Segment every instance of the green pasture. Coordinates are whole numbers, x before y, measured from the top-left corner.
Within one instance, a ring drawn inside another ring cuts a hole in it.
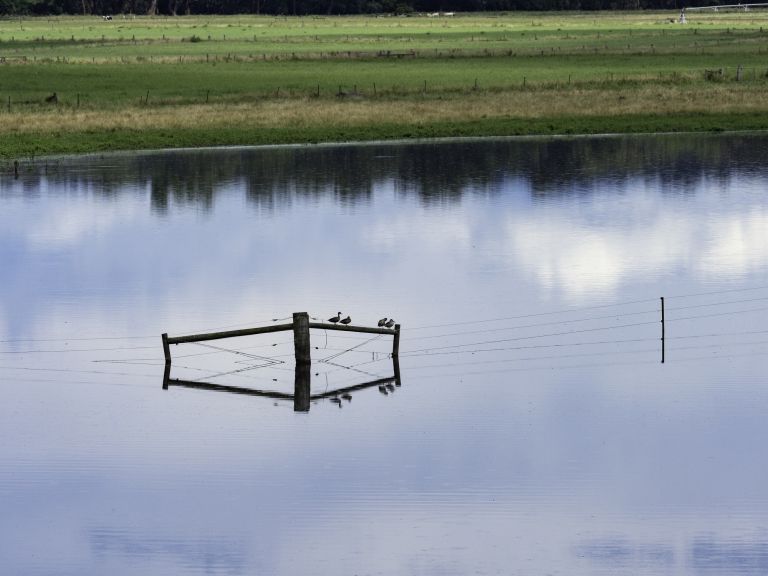
[[[653,52],[688,54],[730,52],[765,52],[768,35],[768,19],[765,12],[690,14],[688,24],[682,25],[672,22],[678,13],[553,13],[455,16],[450,18],[338,17],[310,17],[202,16],[163,18],[139,17],[106,21],[92,17],[68,17],[0,20],[0,53],[8,59],[60,58],[91,60],[180,56],[202,58],[207,54],[257,58],[274,55],[301,58],[333,57],[382,52],[418,51],[420,56],[449,56],[462,53],[511,52],[522,55],[601,53],[631,54]]]
[[[378,61],[352,60],[221,61],[217,63],[108,63],[95,65],[49,62],[32,65],[7,65],[0,69],[0,100],[6,106],[9,97],[13,108],[38,104],[55,91],[62,106],[75,104],[79,97],[80,106],[114,108],[148,98],[154,104],[172,104],[211,101],[247,102],[254,99],[318,96],[333,97],[340,93],[355,93],[372,97],[400,97],[409,95],[438,94],[453,97],[470,90],[508,90],[529,89],[538,85],[580,86],[597,84],[606,89],[625,89],[636,83],[702,82],[703,69],[721,68],[732,77],[739,65],[743,66],[743,81],[766,83],[766,59],[725,53],[710,57],[686,55],[672,58],[662,55],[582,55],[535,57],[467,57],[451,59],[429,58]]]
[[[768,11],[748,12],[689,12],[686,25],[675,22],[679,12],[517,13],[440,17],[277,17],[266,16],[116,17],[110,22],[97,17],[16,18],[0,20],[0,119],[4,113],[26,114],[22,124],[12,127],[13,134],[34,133],[34,116],[41,111],[77,109],[109,112],[135,106],[176,108],[203,103],[219,104],[308,99],[307,117],[311,119],[311,102],[338,100],[339,95],[380,101],[419,98],[455,100],[481,91],[486,93],[559,88],[563,93],[585,87],[609,93],[671,84],[692,86],[705,92],[715,84],[768,86]],[[360,133],[376,134],[376,118],[371,118],[370,125],[360,126]],[[322,139],[323,127],[315,125],[312,139]],[[57,103],[44,102],[55,91]],[[721,108],[718,122],[728,114]],[[744,127],[743,116],[735,123]]]

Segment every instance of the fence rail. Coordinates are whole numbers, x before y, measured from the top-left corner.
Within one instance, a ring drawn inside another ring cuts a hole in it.
[[[293,321],[289,323],[263,327],[169,337],[167,333],[162,334],[162,342],[166,366],[173,362],[169,346],[184,343],[190,343],[245,336],[264,334],[292,330],[294,334],[294,342],[295,356],[297,364],[311,363],[310,348],[310,329],[332,330],[393,336],[393,343],[392,356],[397,357],[399,353],[400,329],[400,324],[395,324],[394,329],[374,327],[357,326],[318,322],[310,322],[308,312],[293,313]]]

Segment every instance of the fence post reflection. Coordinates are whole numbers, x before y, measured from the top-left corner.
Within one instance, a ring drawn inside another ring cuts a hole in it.
[[[172,364],[166,363],[164,370],[162,384],[162,388],[167,391],[171,386],[262,397],[281,400],[293,400],[293,411],[309,413],[312,401],[327,399],[338,401],[339,396],[349,398],[351,393],[383,385],[400,387],[402,383],[398,357],[394,356],[392,360],[393,375],[375,380],[363,382],[314,394],[311,391],[311,363],[300,363],[296,365],[294,387],[293,393],[283,392],[272,390],[262,390],[201,381],[193,381],[169,378]]]
[[[307,363],[301,363],[296,365],[295,369],[294,402],[294,412],[309,412],[310,408],[310,400],[311,394],[310,389],[311,369],[311,365]]]

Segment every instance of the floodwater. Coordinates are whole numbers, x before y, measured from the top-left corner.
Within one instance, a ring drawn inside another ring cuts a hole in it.
[[[768,135],[670,135],[189,151],[42,160],[0,177],[0,561],[3,573],[23,575],[456,574],[756,575],[768,573],[768,387]],[[161,337],[289,323],[295,311],[323,322],[339,311],[358,327],[392,316],[401,326],[399,361],[392,362],[393,336],[313,329],[309,398],[297,403],[292,331],[175,345],[167,381]],[[661,296],[665,315],[662,351]]]

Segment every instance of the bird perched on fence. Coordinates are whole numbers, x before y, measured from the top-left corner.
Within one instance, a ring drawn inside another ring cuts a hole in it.
[[[388,319],[387,317],[380,319],[378,322],[378,327],[383,327],[386,323]]]
[[[387,328],[392,328],[395,324],[395,323],[394,319],[390,319],[383,325]]]
[[[338,312],[336,316],[333,317],[328,319],[328,322],[333,323],[335,324],[339,322],[341,318],[341,312]]]
[[[341,320],[340,321],[341,324],[347,325],[351,323],[351,317],[348,315],[347,317]]]

